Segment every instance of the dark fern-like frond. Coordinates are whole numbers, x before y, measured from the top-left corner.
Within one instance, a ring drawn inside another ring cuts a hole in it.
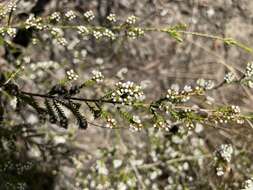
[[[47,99],[45,99],[44,103],[46,107],[49,117],[49,119],[50,123],[54,123],[53,124],[57,122],[57,117],[54,109],[50,103],[51,102]]]
[[[68,120],[58,101],[54,99],[53,101],[53,105],[57,113],[59,118],[60,126],[64,128],[67,128],[68,124]]]
[[[84,129],[86,129],[88,124],[87,125],[87,121],[85,117],[81,114],[79,110],[80,106],[77,104],[71,101],[66,102],[62,101],[59,101],[60,105],[61,104],[71,111],[76,118],[79,126],[79,128]]]

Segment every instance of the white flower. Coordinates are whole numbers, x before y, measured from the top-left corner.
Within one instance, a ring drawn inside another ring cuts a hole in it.
[[[66,73],[69,80],[77,80],[79,77],[79,75],[75,73],[73,69],[70,70],[66,72]]]
[[[116,22],[116,15],[112,13],[111,14],[107,16],[107,20],[111,22]]]
[[[224,79],[226,83],[230,83],[234,81],[236,79],[235,75],[231,72],[227,73],[224,77]]]
[[[245,77],[249,77],[253,76],[253,62],[249,62],[251,63],[247,63],[245,75],[247,76]]]
[[[93,31],[93,37],[94,35],[95,39],[99,39],[102,38],[103,34],[99,31]]]
[[[106,175],[108,175],[109,172],[107,168],[106,167],[106,166],[104,162],[100,160],[99,159],[96,163],[96,168],[99,174]]]
[[[104,61],[103,59],[99,57],[100,58],[97,58],[95,62],[97,63],[95,64],[101,65],[105,62]]]
[[[197,85],[198,85],[203,88],[209,90],[213,88],[215,84],[214,83],[212,80],[198,79],[197,81]]]
[[[33,157],[37,158],[41,156],[41,152],[38,147],[35,147],[35,146],[31,148],[28,152],[28,154],[32,157]]]
[[[195,128],[195,132],[198,133],[202,132],[203,130],[203,125],[199,123],[197,123]]]
[[[135,24],[137,19],[136,16],[132,15],[128,17],[126,21],[126,23],[131,25]]]
[[[120,190],[126,190],[127,189],[127,185],[125,183],[121,182],[119,182],[118,185],[117,189]]]
[[[112,94],[112,100],[115,102],[122,102],[122,104],[129,104],[129,105],[135,102],[136,101],[141,101],[146,98],[141,88],[141,86],[135,84],[132,82],[128,81],[123,83],[122,82],[118,82],[116,85],[116,88],[115,93]]]
[[[42,22],[42,18],[41,17],[37,17],[35,18],[34,14],[31,14],[25,22],[25,28],[28,29],[33,27],[39,30],[42,30],[43,28]]]
[[[233,150],[233,148],[231,144],[223,144],[219,147],[218,151],[218,155],[219,154],[221,158],[228,162],[230,162],[232,158]]]
[[[253,83],[250,79],[248,82],[247,80],[247,84],[249,88],[253,88]]]
[[[7,31],[6,31],[9,36],[13,38],[14,37],[16,36],[17,30],[16,28],[8,28]]]
[[[78,33],[82,35],[86,35],[89,34],[89,29],[85,26],[81,26],[83,25],[77,27]]]
[[[253,178],[246,180],[243,184],[243,188],[240,190],[253,190]]]
[[[102,82],[104,78],[104,77],[100,71],[94,70],[92,72],[93,77],[92,75],[92,80],[96,81],[97,82]]]
[[[59,12],[55,12],[51,14],[49,18],[51,20],[55,20],[53,21],[59,22],[61,18],[61,17]]]
[[[157,178],[158,176],[158,172],[156,171],[154,171],[150,173],[150,179],[153,180]]]
[[[54,135],[53,141],[56,145],[61,144],[65,144],[66,142],[66,138],[64,136],[60,136],[56,135],[55,137]]]
[[[66,16],[68,20],[72,20],[76,18],[76,13],[73,11],[71,10],[67,12],[66,11],[65,16]]]
[[[12,100],[10,102],[10,106],[14,109],[16,109],[17,102],[17,98],[16,97],[12,98]]]
[[[110,30],[109,29],[105,29],[103,32],[103,36],[107,37],[112,40],[115,40],[116,38],[115,34]]]
[[[191,92],[192,91],[192,87],[188,85],[184,86],[184,91],[187,92]]]
[[[89,21],[93,20],[95,17],[93,11],[89,10],[91,11],[88,11],[84,13],[84,17]]]
[[[115,169],[119,168],[122,164],[122,160],[113,160],[113,165]]]
[[[136,115],[133,116],[133,121],[136,123],[140,124],[141,122],[140,117]]]
[[[219,167],[217,168],[216,169],[216,175],[219,176],[223,176],[224,174],[223,168]]]

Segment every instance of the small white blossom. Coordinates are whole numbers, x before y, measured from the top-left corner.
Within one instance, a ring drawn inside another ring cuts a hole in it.
[[[93,77],[92,75],[92,80],[96,81],[97,82],[102,82],[104,78],[104,77],[100,71],[94,70],[92,72]]]
[[[95,38],[96,39],[101,39],[103,35],[104,34],[99,31],[93,31],[93,35]]]
[[[136,123],[140,124],[141,122],[140,117],[135,115],[133,117],[133,121]]]
[[[115,169],[119,168],[122,164],[122,160],[113,160],[113,165]]]
[[[116,120],[113,118],[108,117],[107,120],[107,122],[105,126],[107,128],[112,128],[116,127]]]
[[[71,21],[72,20],[76,18],[76,13],[73,11],[71,10],[67,12],[66,11],[65,16],[66,18]]]
[[[218,167],[217,169],[216,167],[216,175],[219,176],[223,176],[224,175],[224,171],[222,167]]]
[[[58,22],[60,21],[61,17],[59,12],[55,12],[51,14],[49,18],[50,20]]]
[[[231,72],[230,72],[226,74],[224,78],[224,79],[226,83],[230,83],[234,81],[236,79],[234,74]]]
[[[97,58],[95,62],[97,63],[95,64],[102,65],[104,62],[103,58],[99,58],[101,57]]]
[[[115,40],[116,38],[115,34],[110,30],[109,29],[105,29],[103,33],[103,36],[107,37],[112,40]]]
[[[108,175],[109,172],[107,168],[106,167],[105,163],[103,161],[99,160],[96,162],[96,168],[98,172],[98,174],[104,175]]]
[[[233,148],[231,144],[223,144],[219,147],[218,152],[218,154],[221,158],[227,162],[230,162],[232,158],[233,150]]]
[[[16,28],[8,28],[6,32],[11,38],[12,36],[12,38],[16,36],[17,30]]]
[[[115,102],[121,102],[124,104],[131,104],[136,101],[141,101],[146,98],[141,88],[141,86],[135,84],[132,82],[128,81],[124,83],[120,82],[119,81],[116,85],[116,89],[114,93],[112,93],[112,100]]]
[[[135,24],[137,20],[136,16],[132,15],[128,17],[126,21],[127,24],[131,25]]]
[[[66,72],[66,73],[69,80],[77,80],[79,78],[78,74],[75,73],[73,69],[70,70]]]
[[[32,13],[25,22],[25,28],[27,29],[31,28],[35,28],[39,30],[42,30],[43,28],[42,22],[42,18],[40,17],[35,17]]]
[[[84,13],[84,17],[89,21],[93,20],[95,17],[93,11],[89,10],[91,11],[88,11]]]
[[[111,22],[116,22],[116,15],[112,13],[107,16],[107,20]]]
[[[67,143],[66,142],[66,138],[63,136],[55,135],[57,136],[54,136],[53,140],[56,145],[61,144]]]
[[[120,190],[127,190],[127,185],[125,183],[121,182],[119,182],[117,186],[117,189]]]
[[[77,29],[79,34],[84,35],[90,34],[89,33],[89,29],[85,26],[78,26]]]
[[[11,99],[10,102],[10,106],[14,109],[16,109],[17,102],[17,98],[15,97]]]
[[[212,80],[198,79],[197,82],[198,85],[203,88],[207,90],[209,90],[213,88],[215,84],[214,83]]]
[[[247,63],[245,75],[246,77],[250,77],[253,76],[253,62],[249,62],[251,63]]]
[[[253,190],[253,178],[251,178],[247,180],[243,183],[243,188],[240,190]]]
[[[64,34],[63,30],[60,28],[54,27],[52,28],[51,28],[50,32],[55,38],[59,38],[63,36]]]
[[[132,39],[136,39],[137,37],[145,35],[144,34],[144,30],[140,28],[134,27],[136,28],[134,28],[127,32],[127,36]]]

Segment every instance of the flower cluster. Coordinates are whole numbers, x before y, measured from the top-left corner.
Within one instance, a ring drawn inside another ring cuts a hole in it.
[[[247,63],[245,74],[245,76],[244,81],[246,85],[250,88],[253,88],[253,62],[249,62],[251,63]]]
[[[135,84],[132,82],[128,81],[123,83],[122,82],[118,82],[116,85],[115,93],[114,91],[112,94],[111,93],[112,101],[117,102],[121,102],[122,104],[126,104],[130,105],[135,102],[138,101],[142,101],[145,97],[145,96],[142,90],[141,86]]]
[[[65,13],[65,17],[70,21],[76,18],[76,13],[73,11],[71,10]]]
[[[14,1],[10,1],[7,5],[7,7],[0,11],[0,18],[3,18],[9,13],[16,10],[17,6],[17,2],[19,1],[15,0],[12,0]]]
[[[193,87],[186,85],[181,91],[178,85],[172,85],[170,89],[167,90],[166,98],[169,102],[176,103],[181,103],[185,102],[189,100],[191,95],[194,93],[198,94],[200,89],[199,88],[193,89],[191,88]]]
[[[112,128],[116,127],[116,120],[114,118],[108,117],[107,116],[106,122],[107,122],[105,126],[107,128]]]
[[[225,172],[223,167],[217,167],[216,170],[216,175],[218,176],[222,176],[226,173]]]
[[[96,40],[97,39],[101,39],[103,37],[103,33],[99,31],[94,30],[93,33],[92,33]]]
[[[135,115],[131,118],[133,119],[129,122],[131,122],[130,126],[130,130],[137,131],[141,130],[143,127],[143,125],[139,116]]]
[[[135,28],[131,28],[127,33],[128,37],[132,39],[136,39],[137,37],[145,35],[144,34],[144,30],[140,28],[136,27]]]
[[[7,12],[15,11],[17,8],[17,4],[18,0],[13,0],[15,1],[11,1],[8,5],[7,8]]]
[[[16,28],[10,28],[12,27],[7,28],[3,27],[0,27],[0,35],[5,36],[6,34],[12,38],[16,36],[17,30]]]
[[[61,18],[61,16],[59,12],[55,12],[51,14],[49,18],[52,22],[53,21],[59,22]]]
[[[107,20],[113,23],[116,22],[116,15],[112,13],[111,13],[107,16]]]
[[[215,167],[216,175],[220,177],[224,176],[226,173],[230,171],[228,165],[231,162],[233,153],[234,152],[233,148],[231,144],[223,144],[219,146],[215,153]]]
[[[253,178],[249,178],[251,179],[247,179],[243,184],[243,188],[242,186],[241,190],[252,190],[253,188]]]
[[[79,34],[84,35],[90,34],[89,33],[89,29],[85,26],[78,26],[77,29]]]
[[[253,62],[249,62],[251,63],[247,63],[245,75],[247,76],[245,77],[252,77],[253,75]]]
[[[35,71],[39,69],[46,69],[53,68],[55,69],[59,67],[59,63],[52,61],[42,61],[40,62],[32,63],[28,66],[33,70],[31,71]]]
[[[59,28],[55,27],[53,27],[53,29],[52,27],[50,31],[51,33],[55,38],[59,38],[63,36],[64,34],[63,30]]]
[[[53,36],[56,41],[63,46],[66,46],[67,45],[67,41],[64,37],[64,33],[62,29],[61,28],[53,27],[52,27],[50,31],[50,32]]]
[[[229,121],[233,121],[237,123],[237,124],[241,124],[244,123],[244,119],[241,117],[240,112],[240,107],[238,106],[233,105],[229,106],[223,107],[213,112],[213,114],[210,119],[213,120],[214,120],[215,123],[228,123]]]
[[[165,121],[161,119],[160,120],[158,119],[154,124],[153,126],[154,128],[163,129],[166,131],[169,131],[171,128],[171,121],[167,120]]]
[[[70,70],[66,72],[66,73],[69,80],[77,80],[79,77],[79,75],[75,73],[73,69]]]
[[[224,81],[229,84],[230,83],[231,83],[236,79],[235,75],[231,72],[230,72],[226,73],[226,75],[224,77]]]
[[[103,74],[99,71],[95,70],[92,71],[92,75],[93,75],[91,79],[97,82],[102,82],[104,78]]]
[[[91,11],[88,11],[84,13],[84,17],[89,21],[92,21],[95,17],[93,11],[89,10]]]
[[[107,175],[109,171],[108,170],[105,163],[101,160],[98,160],[96,163],[96,167],[98,174],[105,175]]]
[[[136,23],[137,19],[137,17],[133,15],[132,15],[128,17],[126,21],[127,24],[132,25]]]
[[[212,80],[198,79],[196,83],[198,84],[196,85],[200,85],[198,86],[206,90],[209,90],[213,88],[215,84],[214,83]]]
[[[42,18],[40,17],[35,17],[32,13],[25,22],[25,27],[26,29],[33,28],[38,29],[36,30],[41,30],[45,27],[44,26],[42,23]]]
[[[224,144],[220,145],[220,146],[217,151],[217,156],[226,162],[230,163],[229,162],[231,161],[233,152],[233,148],[231,144]]]
[[[116,38],[115,34],[110,30],[109,29],[105,29],[103,32],[103,36],[107,37],[112,40],[115,40]]]

